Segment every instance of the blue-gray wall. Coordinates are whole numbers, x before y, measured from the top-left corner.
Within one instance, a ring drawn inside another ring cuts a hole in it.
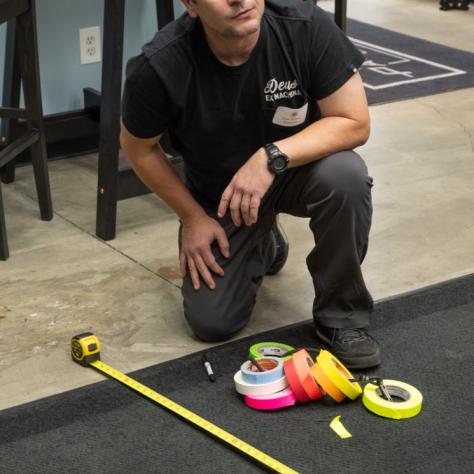
[[[81,109],[83,105],[82,89],[86,87],[101,88],[101,63],[80,65],[79,29],[85,27],[100,26],[103,35],[103,0],[37,0],[37,17],[40,70],[44,113],[49,114]],[[138,53],[142,45],[152,37],[157,29],[155,6],[155,0],[127,0],[125,18],[124,65],[127,58]],[[6,24],[1,24],[0,29],[0,92],[3,84]],[[176,17],[184,11],[180,0],[174,0]]]

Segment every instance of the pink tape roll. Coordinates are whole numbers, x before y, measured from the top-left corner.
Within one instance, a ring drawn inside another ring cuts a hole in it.
[[[268,395],[256,396],[245,396],[244,400],[247,406],[254,409],[261,410],[273,410],[295,405],[297,398],[291,388],[287,388],[279,392]]]

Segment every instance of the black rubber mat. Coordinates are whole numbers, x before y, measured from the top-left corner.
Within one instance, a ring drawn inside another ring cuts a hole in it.
[[[354,20],[348,20],[347,34],[367,58],[360,70],[370,104],[381,103],[429,95],[474,86],[474,54],[385,29]],[[466,49],[472,49],[472,45],[466,44]]]
[[[296,346],[317,346],[310,321],[216,347],[208,354],[218,376],[215,384],[208,381],[201,363],[201,354],[194,354],[133,373],[137,379],[302,473],[409,473],[422,472],[469,473],[474,462],[472,451],[473,429],[470,420],[474,400],[472,393],[474,289],[474,274],[376,303],[373,333],[382,345],[384,357],[383,366],[369,373],[413,384],[424,394],[423,411],[415,418],[397,421],[378,417],[365,410],[360,400],[335,404],[327,399],[274,412],[258,412],[247,408],[233,387],[233,375],[245,358],[249,345],[259,341],[280,341]],[[109,473],[238,473],[261,472],[261,468],[224,445],[114,381],[106,381],[0,412],[0,473],[62,473],[75,471]],[[340,414],[341,420],[353,436],[349,439],[340,439],[329,427],[329,421]],[[71,361],[70,377],[78,367]]]

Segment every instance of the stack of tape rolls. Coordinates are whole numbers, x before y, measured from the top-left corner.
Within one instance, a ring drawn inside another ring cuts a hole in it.
[[[354,401],[363,393],[362,403],[369,410],[378,415],[395,419],[414,417],[420,412],[422,404],[422,394],[414,387],[405,383],[392,380],[384,380],[383,383],[389,395],[386,399],[379,386],[368,382],[363,391],[361,386],[344,364],[328,351],[322,348],[314,361],[305,349],[295,351],[293,347],[280,343],[270,342],[252,345],[249,352],[249,358],[256,360],[262,371],[249,360],[244,363],[234,377],[236,390],[244,396],[244,401],[249,407],[259,410],[271,410],[295,405],[297,402],[306,403],[320,399],[326,395],[337,402],[342,402],[346,397]]]
[[[270,410],[293,405],[296,403],[296,398],[291,390],[286,390],[288,386],[288,382],[283,369],[283,361],[281,358],[268,356],[254,358],[263,371],[259,371],[256,365],[251,361],[247,361],[243,363],[240,369],[234,376],[234,380],[236,391],[244,396],[244,400],[247,405],[253,408],[261,410]]]

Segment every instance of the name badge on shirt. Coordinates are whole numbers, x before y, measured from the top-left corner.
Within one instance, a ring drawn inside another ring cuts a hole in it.
[[[308,107],[308,103],[300,108],[291,108],[283,106],[280,106],[277,108],[272,121],[274,124],[286,127],[291,127],[296,126],[301,124],[305,121],[307,113]]]

